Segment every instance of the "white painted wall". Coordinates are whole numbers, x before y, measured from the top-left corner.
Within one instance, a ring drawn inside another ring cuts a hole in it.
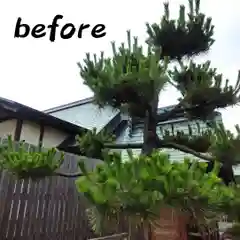
[[[11,135],[14,136],[16,127],[17,120],[15,119],[11,120],[8,120],[0,123],[0,137],[2,138],[6,138],[9,136],[7,135]]]
[[[67,133],[60,131],[51,127],[45,126],[44,129],[43,142],[43,146],[47,148],[49,147],[53,147],[59,145],[68,135]]]
[[[25,140],[25,142],[30,143],[37,146],[39,144],[40,130],[40,126],[38,124],[30,122],[31,121],[23,121],[22,129],[20,137],[20,140]]]
[[[39,144],[40,130],[40,125],[33,122],[27,121],[23,121],[22,129],[20,137],[20,140],[25,140],[26,143],[29,143],[37,146]],[[44,129],[43,142],[43,146],[47,148],[54,147],[55,147],[61,143],[68,135],[67,133],[58,130],[51,127],[45,126]],[[3,138],[7,138],[8,135],[12,135],[14,137],[17,122],[16,118],[12,120],[5,121],[1,123],[0,124],[0,137]]]

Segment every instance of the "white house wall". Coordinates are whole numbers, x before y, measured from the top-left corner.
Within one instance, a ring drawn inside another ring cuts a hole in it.
[[[68,138],[68,134],[64,132],[58,130],[47,126],[45,126],[44,129],[43,142],[43,146],[46,147],[51,147],[59,145],[67,136]]]
[[[7,138],[8,135],[10,135],[14,136],[16,127],[17,120],[15,119],[11,120],[8,120],[0,123],[0,137],[3,138]]]
[[[40,130],[40,126],[38,124],[30,122],[31,121],[23,121],[22,127],[21,131],[20,140],[24,140],[28,143],[30,143],[34,145],[38,145],[39,144]]]
[[[86,103],[78,106],[73,107],[61,110],[51,113],[49,114],[51,115],[79,126],[89,129],[95,128],[99,131],[119,112],[110,107],[106,107],[102,109],[99,109],[95,104],[91,103]]]
[[[20,137],[20,140],[25,140],[26,143],[29,143],[34,145],[38,145],[39,143],[41,126],[38,124],[28,121],[23,121]],[[55,147],[61,143],[68,135],[67,133],[58,130],[47,126],[44,126],[44,131],[42,143],[44,147],[48,148],[53,147]],[[13,139],[14,137],[17,123],[17,119],[15,119],[6,121],[0,123],[0,137],[3,138],[7,138],[8,135],[12,135]]]

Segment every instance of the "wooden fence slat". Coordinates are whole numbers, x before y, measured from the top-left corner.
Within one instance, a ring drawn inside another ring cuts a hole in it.
[[[27,179],[29,180],[26,180],[27,189],[26,194],[27,196],[25,197],[29,199],[26,200],[27,204],[25,211],[24,219],[23,223],[24,225],[23,232],[22,234],[24,238],[31,236],[31,223],[35,221],[35,217],[32,213],[32,206],[33,208],[32,202],[30,199],[30,197],[35,197],[35,192],[34,190],[36,189],[34,184],[31,179]]]
[[[1,202],[0,207],[0,225],[1,227],[3,220],[4,222],[4,214],[5,204],[10,204],[6,201],[8,201],[7,196],[8,192],[8,188],[7,185],[8,187],[9,178],[6,172],[7,171],[2,171],[1,174],[0,191],[0,198]]]
[[[31,187],[30,185],[29,200],[29,209],[30,213],[29,220],[30,224],[28,234],[28,236],[33,236],[38,233],[38,232],[36,233],[37,214],[37,212],[39,207],[40,201],[39,196],[39,187],[40,183],[32,180],[30,181]],[[39,227],[38,230],[39,231]]]
[[[39,216],[40,216],[39,220],[40,224],[39,223],[40,229],[40,233],[41,239],[45,239],[43,238],[46,237],[46,233],[51,234],[48,232],[49,222],[48,214],[50,199],[49,189],[50,187],[50,180],[47,178],[46,178],[40,183],[42,183],[41,196],[42,203],[40,203],[39,210]],[[40,236],[39,239],[40,240]]]
[[[11,239],[14,237],[15,237],[17,221],[18,223],[21,224],[21,220],[18,221],[20,209],[21,209],[21,186],[23,181],[22,180],[18,180],[15,178],[14,178],[12,183],[14,186],[14,188],[12,198],[12,207],[9,222],[8,229],[8,238]],[[19,231],[19,228],[18,229]]]
[[[11,213],[13,202],[12,198],[13,196],[14,186],[12,178],[14,177],[7,175],[6,174],[7,181],[5,186],[5,190],[7,193],[6,200],[2,210],[3,212],[3,219],[0,227],[1,227],[0,235],[0,239],[7,239],[8,235],[8,230],[13,231],[13,229],[7,229],[10,227],[8,227],[10,222],[9,219],[11,217]]]
[[[57,178],[55,177],[51,177],[51,186],[50,190],[51,198],[50,204],[51,202],[49,216],[51,226],[51,232],[53,233],[57,233],[56,228],[57,230],[58,218],[57,209],[58,205],[57,198],[57,193],[56,189],[58,188],[57,182]]]
[[[40,219],[42,207],[43,203],[44,205],[43,199],[44,193],[41,191],[43,191],[41,187],[42,186],[42,182],[43,180],[36,182],[35,183],[35,188],[36,192],[35,193],[36,195],[30,200],[31,202],[32,208],[31,212],[32,216],[29,216],[34,219],[34,222],[32,222],[31,229],[30,233],[31,231],[32,235],[33,233],[34,239],[38,240],[39,239],[40,231],[41,224]],[[35,203],[34,201],[35,199]]]
[[[23,231],[26,226],[25,224],[24,226],[25,212],[27,207],[28,201],[26,198],[28,198],[27,194],[28,188],[28,180],[26,179],[22,181],[21,180],[21,185],[20,182],[16,181],[18,183],[15,185],[19,185],[18,187],[20,191],[19,195],[18,197],[20,201],[19,204],[18,215],[16,219],[16,229],[15,236],[21,234],[19,235],[23,236]]]

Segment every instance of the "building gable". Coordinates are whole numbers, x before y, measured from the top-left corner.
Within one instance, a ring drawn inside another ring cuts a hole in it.
[[[71,123],[75,125],[83,127],[89,129],[97,128],[97,132],[103,129],[119,112],[118,110],[114,110],[113,108],[109,107],[104,107],[103,109],[99,109],[93,102],[86,102],[86,103],[68,107],[55,111],[49,112],[49,114],[55,117]]]

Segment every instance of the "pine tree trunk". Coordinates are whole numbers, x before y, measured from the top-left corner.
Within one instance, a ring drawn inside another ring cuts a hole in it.
[[[157,148],[157,143],[156,139],[157,131],[157,123],[156,119],[158,104],[158,94],[156,94],[151,105],[151,109],[149,109],[146,113],[146,115],[144,123],[143,142],[142,154],[146,155],[150,155],[153,151],[153,150]],[[145,223],[143,227],[144,236],[144,240],[151,240],[152,238],[152,233],[150,224],[145,225]]]
[[[158,94],[153,100],[153,101],[151,104],[151,109],[149,109],[146,113],[146,115],[144,123],[143,142],[142,154],[149,155],[151,154],[153,150],[157,148],[156,133],[157,135],[157,123],[156,118],[157,114],[158,102]]]

